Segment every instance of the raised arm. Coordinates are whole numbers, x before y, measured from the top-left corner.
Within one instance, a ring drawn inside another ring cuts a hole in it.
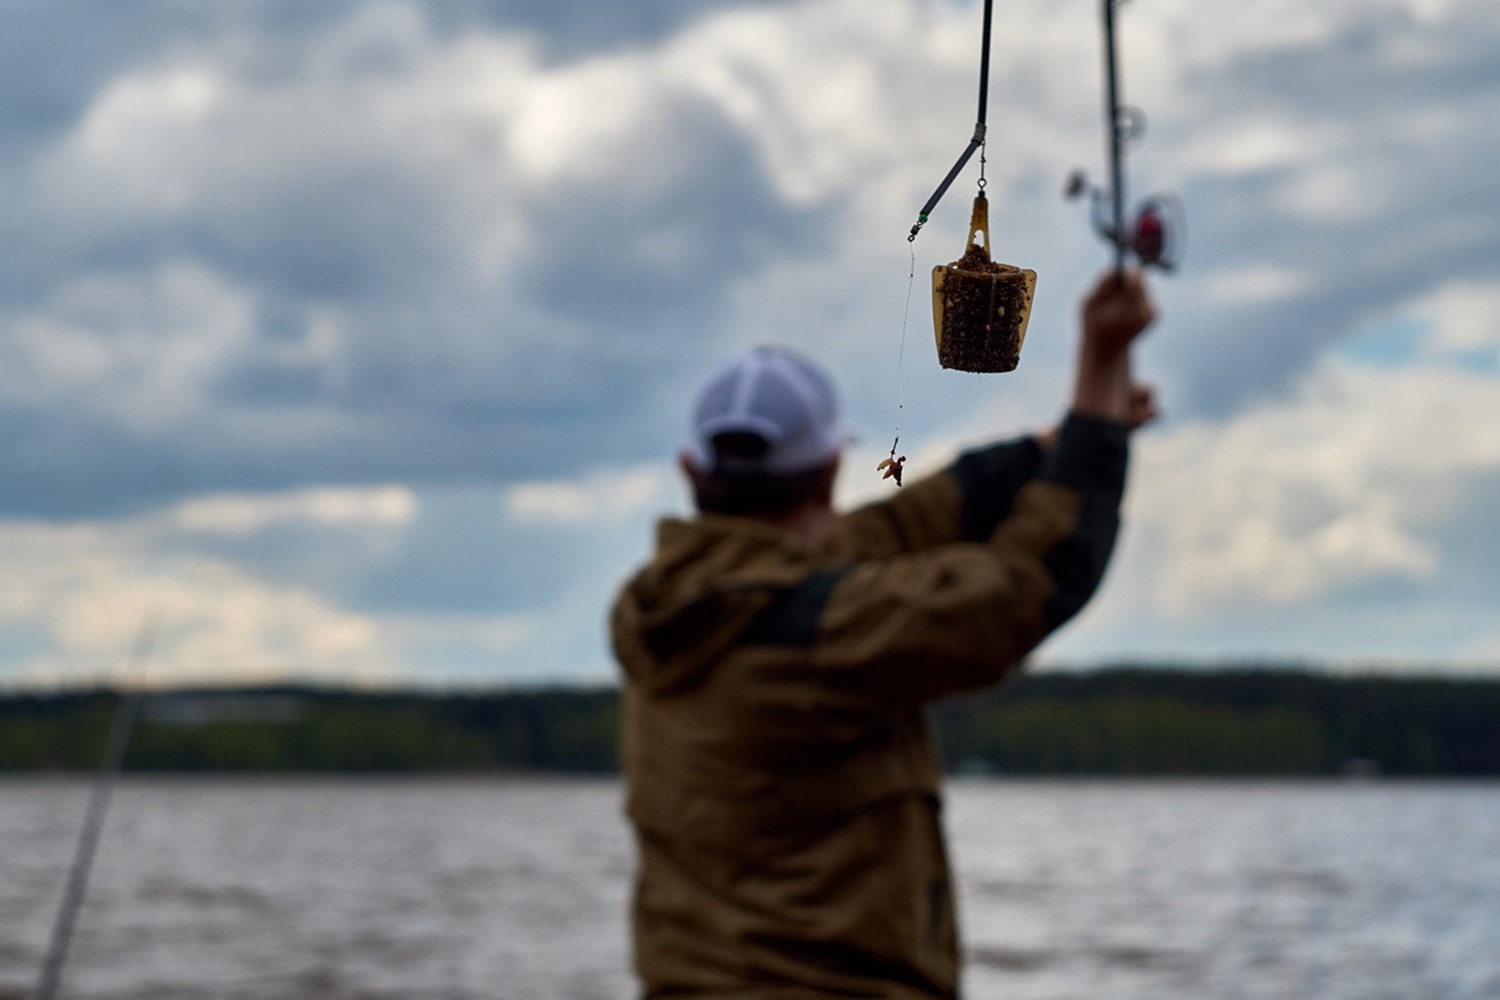
[[[948,545],[855,567],[830,590],[823,620],[827,666],[862,678],[859,688],[876,697],[899,701],[926,700],[1000,681],[1048,634],[1076,613],[1096,591],[1115,544],[1126,472],[1129,432],[1141,410],[1130,380],[1130,347],[1155,316],[1138,275],[1107,275],[1084,300],[1076,387],[1070,411],[1049,447],[1037,447],[1036,472],[1007,497],[997,490],[991,530],[975,542]],[[948,473],[954,495],[961,495],[958,476]]]
[[[1131,376],[1130,349],[1136,338],[1151,325],[1155,314],[1139,271],[1105,273],[1083,301],[1080,313],[1081,335],[1071,412],[1131,425],[1139,414],[1135,405],[1139,403]]]
[[[854,559],[882,559],[964,541],[979,541],[988,536],[1023,484],[1038,472],[1044,451],[1035,438],[1026,437],[1002,442],[964,453],[947,469],[912,483],[886,499],[857,509],[838,519],[839,547]]]
[[[1057,443],[1060,426],[1041,434],[1002,442],[966,453],[944,472],[917,482],[889,499],[854,511],[840,519],[840,532],[846,549],[856,558],[884,558],[960,541],[983,541],[1010,512],[1020,488],[1042,471],[1045,457]],[[1150,389],[1131,382],[1130,346],[1155,318],[1139,272],[1105,273],[1080,304],[1080,337],[1070,414],[1135,428],[1151,420],[1155,411]]]

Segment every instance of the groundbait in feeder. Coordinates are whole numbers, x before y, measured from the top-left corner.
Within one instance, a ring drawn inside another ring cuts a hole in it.
[[[932,272],[933,317],[939,363],[945,368],[982,373],[1008,372],[1017,368],[1030,316],[1037,272],[991,260],[987,199],[982,190],[974,200],[966,251],[957,261],[935,266]]]
[[[992,260],[984,176],[989,59],[993,0],[984,1],[978,109],[975,129],[968,145],[921,209],[907,239],[913,242],[934,208],[975,151],[980,151],[979,190],[974,202],[968,242],[961,258],[948,264],[935,266],[932,275],[934,326],[940,364],[946,368],[975,372],[1007,372],[1016,369],[1029,318],[1037,273]]]

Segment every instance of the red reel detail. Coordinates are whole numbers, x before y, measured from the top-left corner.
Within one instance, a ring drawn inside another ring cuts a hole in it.
[[[1180,262],[1183,226],[1183,213],[1180,201],[1172,195],[1155,195],[1143,202],[1129,228],[1129,248],[1139,259],[1144,266],[1153,266],[1166,270],[1173,270]]]
[[[1166,241],[1164,224],[1152,209],[1146,209],[1137,217],[1133,242],[1133,248],[1144,264],[1154,264],[1161,260]]]

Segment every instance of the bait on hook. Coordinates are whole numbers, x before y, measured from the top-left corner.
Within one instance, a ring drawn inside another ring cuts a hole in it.
[[[907,238],[912,244],[942,197],[977,150],[980,154],[980,171],[965,250],[956,261],[934,266],[931,279],[934,328],[939,364],[946,368],[975,372],[1006,372],[1017,367],[1034,294],[1036,272],[992,261],[985,170],[986,164],[987,108],[993,0],[984,0],[977,120],[970,141],[919,212]],[[877,469],[901,486],[905,457],[895,454],[901,436],[899,422],[890,454]],[[915,253],[910,278],[915,275]],[[903,347],[906,326],[903,318]]]
[[[893,478],[899,488],[902,484],[902,480],[906,455],[897,456],[896,452],[900,437],[898,433],[892,446],[889,457],[881,461],[877,467],[877,471],[883,472],[882,479]]]

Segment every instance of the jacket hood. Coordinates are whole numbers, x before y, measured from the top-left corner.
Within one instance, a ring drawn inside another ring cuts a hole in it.
[[[800,553],[792,537],[774,527],[752,519],[706,515],[692,521],[666,519],[658,525],[656,554],[650,563],[625,585],[611,614],[611,635],[616,657],[632,680],[660,693],[696,681],[736,640],[748,624],[770,603],[776,588],[793,586],[803,573],[795,567]]]

